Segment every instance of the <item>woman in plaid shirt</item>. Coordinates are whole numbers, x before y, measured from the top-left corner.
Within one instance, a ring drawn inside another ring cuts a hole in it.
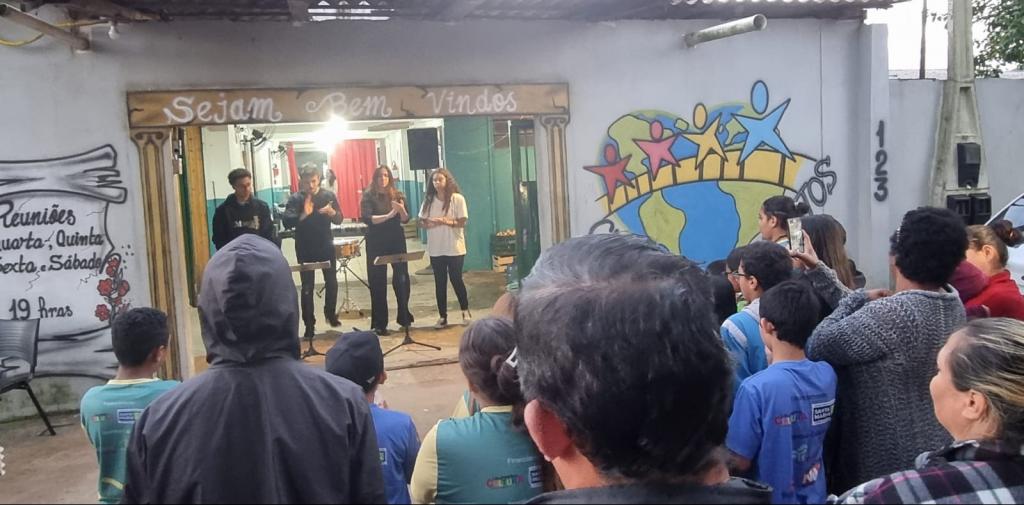
[[[1007,318],[975,319],[952,335],[938,355],[938,371],[930,385],[936,418],[955,440],[953,444],[934,452],[925,453],[918,457],[914,470],[903,471],[870,481],[851,490],[840,498],[833,497],[833,503],[1024,503],[1024,322]]]

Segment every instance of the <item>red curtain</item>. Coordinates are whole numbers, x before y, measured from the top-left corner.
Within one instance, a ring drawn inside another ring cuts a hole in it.
[[[345,219],[361,217],[359,211],[362,190],[370,184],[373,172],[377,164],[377,157],[376,142],[372,140],[347,140],[338,144],[330,158],[330,168],[336,176],[338,185],[337,196]]]
[[[290,181],[290,189],[293,194],[299,191],[299,179],[296,160],[294,147],[292,143],[287,143],[287,155],[289,167]]]

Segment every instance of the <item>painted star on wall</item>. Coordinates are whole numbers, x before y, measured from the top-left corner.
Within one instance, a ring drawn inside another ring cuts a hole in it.
[[[684,133],[683,136],[698,145],[698,152],[695,166],[700,166],[709,154],[714,153],[724,158],[724,149],[717,135],[719,129],[720,117],[717,117],[702,133]]]
[[[678,166],[678,161],[671,152],[671,148],[677,137],[673,134],[667,138],[662,138],[664,132],[664,128],[660,121],[656,120],[650,124],[650,131],[652,140],[643,140],[635,139],[634,142],[647,156],[649,165],[649,170],[652,180],[657,178],[660,169],[665,166]]]
[[[591,172],[603,176],[609,201],[609,204],[613,203],[616,190],[621,185],[631,187],[635,187],[633,181],[628,178],[625,173],[626,168],[631,159],[632,155],[629,155],[617,161],[613,161],[618,157],[614,146],[606,146],[605,157],[609,165],[585,166],[584,169]]]
[[[791,161],[795,159],[782,139],[778,130],[778,124],[791,101],[787,100],[762,119],[738,115],[734,117],[748,133],[740,158],[740,162],[744,161],[759,147],[763,144],[782,154]]]
[[[763,144],[780,153],[790,160],[795,160],[782,139],[778,130],[779,123],[790,102],[789,98],[768,114],[760,118],[739,115],[733,116],[747,132],[740,158],[741,163],[747,159],[755,150]],[[766,84],[762,81],[757,81],[751,89],[751,104],[754,112],[760,115],[766,111],[769,101],[769,92]]]

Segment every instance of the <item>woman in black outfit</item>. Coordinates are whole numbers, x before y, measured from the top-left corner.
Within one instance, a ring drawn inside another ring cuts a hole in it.
[[[379,256],[407,253],[407,248],[402,224],[409,221],[409,215],[405,207],[404,195],[395,188],[393,176],[389,168],[381,165],[374,172],[372,182],[363,192],[361,203],[361,218],[368,226],[365,238],[368,278],[371,297],[371,327],[379,336],[385,336],[390,333],[387,328],[389,316],[386,291],[387,265],[374,265],[375,259]],[[410,282],[407,263],[394,263],[392,267],[393,280],[392,284],[397,300],[398,310],[397,323],[403,327],[411,325],[414,319],[408,308],[410,293]]]

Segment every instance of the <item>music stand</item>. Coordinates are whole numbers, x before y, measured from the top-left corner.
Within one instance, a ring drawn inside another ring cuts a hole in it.
[[[298,265],[289,266],[292,272],[297,272],[321,270],[326,268],[330,268],[330,264],[329,260],[324,262],[302,263]],[[315,337],[315,335],[307,339],[308,347],[301,355],[301,359],[305,359],[311,356],[324,356],[325,354],[320,352],[315,349],[313,341]]]
[[[376,257],[373,263],[374,266],[380,266],[399,263],[406,263],[422,259],[425,253],[424,251],[417,251],[415,252],[380,256]],[[416,341],[410,337],[410,325],[403,325],[405,332],[403,341],[396,346],[384,353],[385,356],[406,345],[418,345],[440,351],[441,347]],[[406,277],[404,282],[408,282],[408,277]]]

